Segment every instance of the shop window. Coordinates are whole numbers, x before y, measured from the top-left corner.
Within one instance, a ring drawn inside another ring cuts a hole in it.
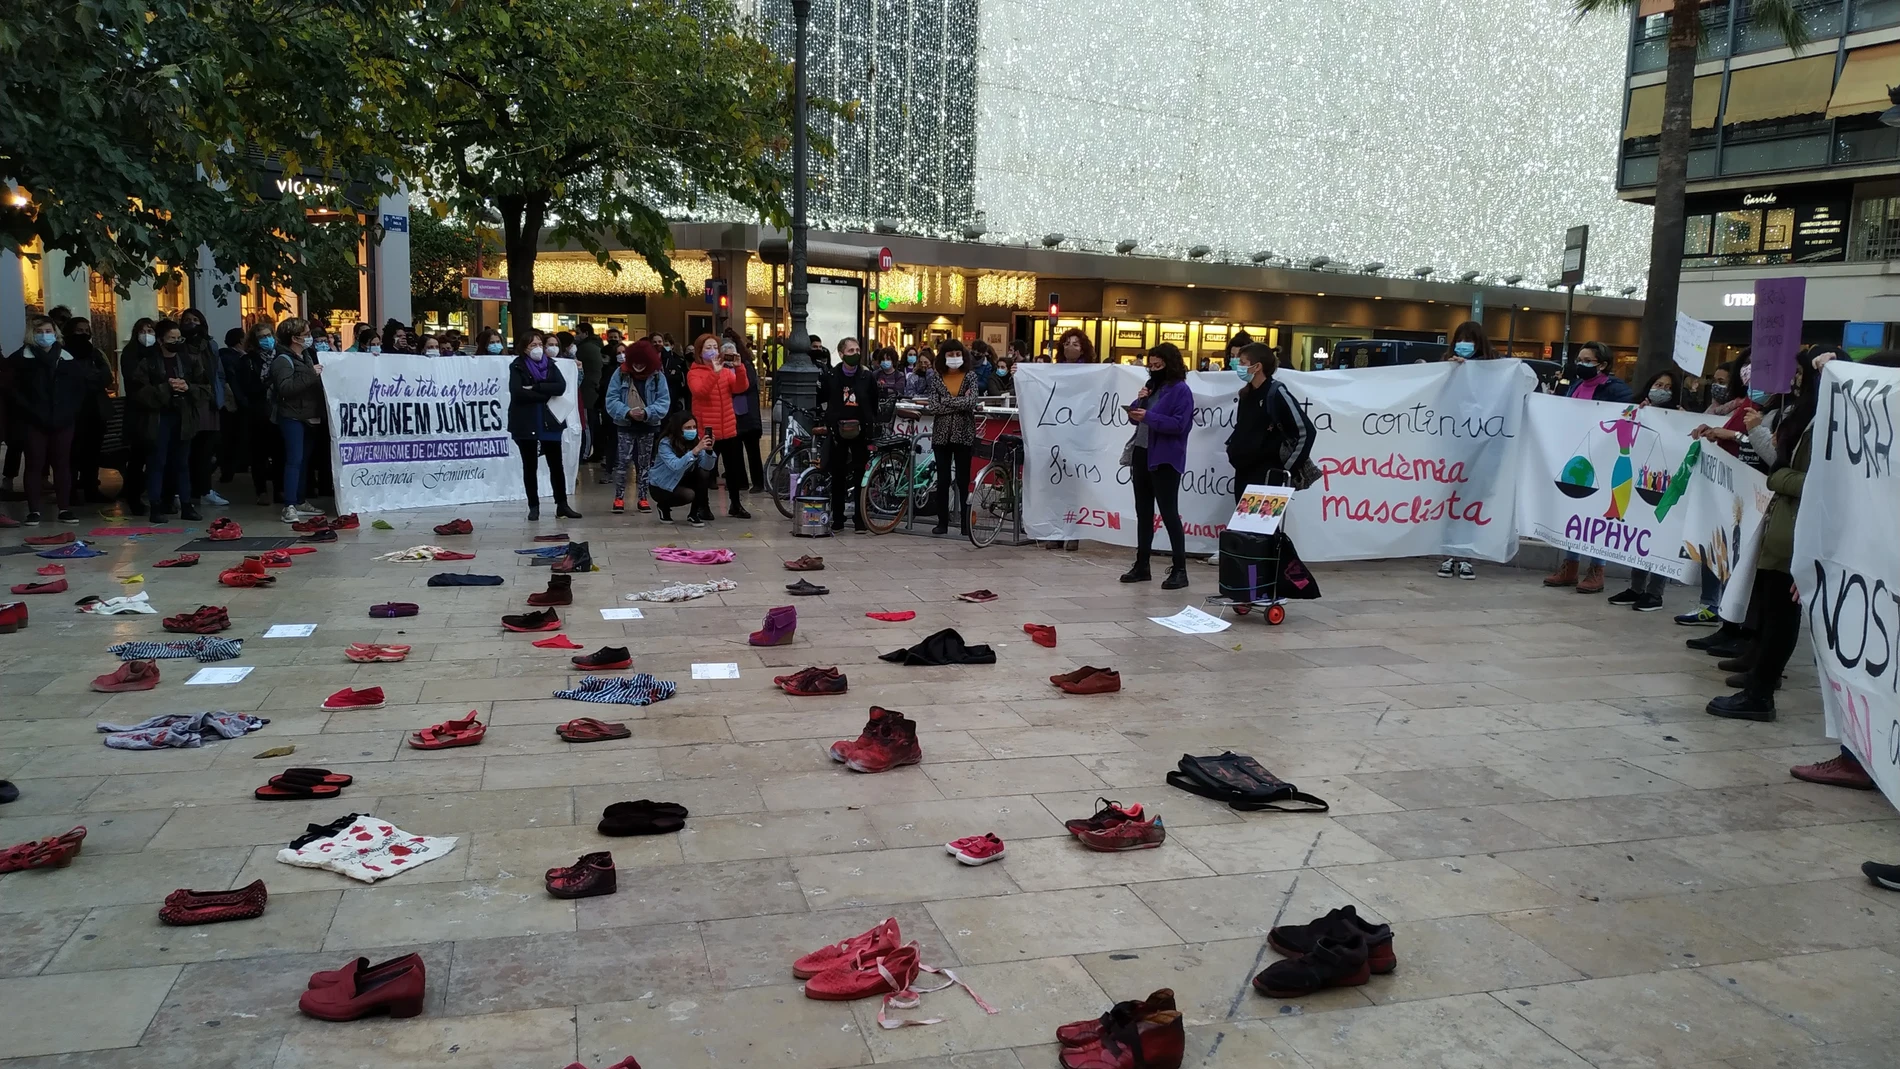
[[[1762,238],[1762,248],[1763,252],[1787,251],[1793,247],[1794,212],[1792,208],[1770,210],[1765,213]]]
[[[1871,262],[1900,260],[1900,195],[1864,199],[1856,205],[1849,243],[1849,260]]]
[[[1688,217],[1686,225],[1684,257],[1699,257],[1709,255],[1712,235],[1713,216],[1707,214]]]
[[[1717,256],[1735,256],[1758,252],[1761,246],[1762,212],[1758,210],[1744,210],[1718,213],[1715,217],[1713,235],[1713,254]]]
[[[1854,32],[1900,24],[1900,0],[1854,0],[1850,26],[1850,30]]]

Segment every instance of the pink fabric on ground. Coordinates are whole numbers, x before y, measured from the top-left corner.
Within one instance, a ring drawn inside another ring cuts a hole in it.
[[[915,619],[917,614],[913,611],[898,611],[896,612],[869,612],[864,615],[868,618],[886,622],[905,622]]]
[[[675,547],[655,547],[650,551],[656,559],[667,562],[706,565],[713,565],[730,563],[735,559],[732,551],[727,549],[697,550],[682,549]]]

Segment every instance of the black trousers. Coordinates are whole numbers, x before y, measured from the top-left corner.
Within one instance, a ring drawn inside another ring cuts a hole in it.
[[[245,413],[243,432],[247,436],[248,448],[245,454],[256,497],[264,499],[275,489],[273,500],[281,502],[283,487],[280,474],[283,462],[283,441],[281,429],[261,413]]]
[[[1783,571],[1763,570],[1757,572],[1751,598],[1751,616],[1759,609],[1759,626],[1755,659],[1745,691],[1759,697],[1771,697],[1799,641],[1803,613],[1792,592],[1793,580],[1791,574]]]
[[[105,425],[92,404],[88,403],[82,409],[76,423],[76,431],[72,450],[73,488],[75,501],[97,501],[101,499],[99,477],[101,450],[105,433]]]
[[[683,476],[675,489],[670,490],[657,486],[651,486],[652,500],[663,516],[669,514],[671,509],[683,506],[688,507],[688,518],[701,517],[710,518],[711,512],[707,499],[707,488],[711,481],[711,474],[693,465]]]
[[[825,468],[830,481],[831,501],[831,525],[833,529],[843,529],[845,522],[847,502],[856,496],[862,483],[869,456],[869,442],[862,436],[854,440],[833,442]],[[859,531],[868,529],[864,515],[860,511],[854,524]]]
[[[195,495],[200,496],[212,488],[212,475],[216,464],[221,436],[220,430],[201,430],[193,437],[189,461],[190,478]]]
[[[537,457],[546,458],[552,483],[552,492],[558,508],[566,508],[567,501],[561,442],[519,438],[515,441],[521,457],[524,485],[531,512],[537,512],[539,507],[539,491]]]
[[[1157,510],[1169,534],[1173,568],[1185,568],[1185,537],[1179,510],[1179,492],[1182,473],[1167,464],[1150,470],[1146,448],[1136,448],[1130,473],[1137,511],[1137,568],[1145,568],[1149,565],[1154,539],[1154,522]]]
[[[723,469],[730,507],[735,508],[744,507],[740,495],[749,488],[744,450],[739,438],[718,440],[713,447]]]
[[[938,530],[946,529],[952,517],[949,507],[950,491],[954,485],[958,515],[967,528],[967,509],[973,449],[968,445],[944,445],[934,449],[937,480],[932,494]]]
[[[740,431],[738,439],[742,446],[748,469],[750,487],[754,489],[764,489],[766,485],[761,449],[762,431],[758,430]]]

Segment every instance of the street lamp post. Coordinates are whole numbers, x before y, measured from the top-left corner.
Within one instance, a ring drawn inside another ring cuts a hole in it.
[[[808,86],[806,63],[811,0],[792,0],[795,18],[794,75],[792,230],[790,246],[790,288],[789,295],[790,331],[784,363],[773,376],[774,393],[788,412],[795,409],[810,410],[816,407],[820,372],[811,359],[808,326],[807,230],[807,192],[809,173],[807,124]]]

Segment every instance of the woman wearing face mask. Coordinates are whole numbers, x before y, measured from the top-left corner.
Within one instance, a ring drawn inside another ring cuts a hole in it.
[[[1016,360],[1013,352],[998,359],[992,372],[986,392],[987,396],[1008,397],[1015,392],[1015,374]]]
[[[506,346],[499,331],[494,328],[484,328],[479,332],[476,343],[475,352],[479,355],[501,355],[505,353]]]
[[[1495,355],[1482,324],[1468,319],[1453,330],[1447,352],[1443,359],[1459,365],[1468,361],[1494,359]],[[1476,579],[1475,566],[1469,558],[1447,557],[1439,564],[1436,575],[1440,578]]]
[[[74,423],[74,441],[71,457],[74,480],[72,499],[95,503],[107,501],[99,488],[101,448],[112,410],[110,391],[113,384],[112,368],[105,355],[93,346],[91,320],[84,316],[74,316],[65,325],[64,348],[88,369],[88,390]]]
[[[723,464],[729,501],[728,514],[732,518],[751,519],[740,496],[748,487],[745,456],[737,438],[737,422],[733,402],[735,397],[745,394],[751,382],[735,351],[722,354],[721,340],[710,334],[703,334],[694,340],[692,351],[696,359],[686,376],[693,414],[702,436],[711,439],[713,448]]]
[[[193,503],[189,453],[202,407],[210,398],[210,372],[184,353],[182,330],[176,322],[164,319],[153,328],[158,339],[157,355],[146,355],[126,374],[129,404],[136,409],[141,435],[148,447],[147,499],[149,520],[154,526],[164,523],[167,482],[176,490],[182,519],[202,519]]]
[[[1741,386],[1739,395],[1723,406],[1728,412],[1725,422],[1719,427],[1708,424],[1699,425],[1691,432],[1691,436],[1712,442],[1758,470],[1773,470],[1757,453],[1754,442],[1749,433],[1751,425],[1760,425],[1763,410],[1775,406],[1775,397],[1751,386],[1751,364],[1741,364],[1738,371]]]
[[[145,513],[146,507],[143,497],[145,488],[148,450],[142,434],[136,432],[137,414],[129,394],[128,378],[131,370],[145,358],[159,355],[155,319],[141,317],[134,324],[125,346],[121,350],[114,372],[117,391],[123,402],[124,431],[122,438],[125,456],[120,497],[122,511],[129,515]]]
[[[304,320],[292,317],[279,324],[270,364],[271,391],[275,398],[276,422],[281,440],[282,471],[281,484],[285,505],[280,517],[285,523],[295,523],[324,513],[305,504],[309,457],[315,427],[324,421],[320,352],[328,352],[327,343],[319,342],[313,348],[311,328]]]
[[[973,444],[975,440],[974,412],[980,403],[981,389],[976,372],[966,366],[967,357],[962,342],[949,338],[940,348],[938,358],[939,370],[926,397],[925,411],[934,417],[931,439],[934,451],[937,477],[933,497],[938,519],[932,533],[940,535],[948,532],[950,491],[954,488],[962,536],[969,537],[967,502]]]
[[[558,518],[582,519],[581,514],[569,507],[561,443],[567,425],[554,417],[547,402],[566,393],[566,379],[545,346],[535,344],[535,336],[531,334],[522,354],[510,362],[508,428],[520,454],[530,523],[540,520],[538,460],[546,460]]]
[[[196,308],[188,308],[178,316],[183,338],[181,351],[196,364],[208,370],[211,380],[211,393],[200,406],[198,429],[192,440],[189,460],[192,486],[204,502],[215,507],[224,507],[230,503],[211,486],[222,434],[222,414],[232,406],[223,376],[223,363],[209,334],[206,317]]]
[[[1189,586],[1185,565],[1185,537],[1179,509],[1179,486],[1186,463],[1187,436],[1193,425],[1194,401],[1186,379],[1187,371],[1181,351],[1171,343],[1161,343],[1149,351],[1151,375],[1142,407],[1129,406],[1128,417],[1138,428],[1146,428],[1145,463],[1138,461],[1134,475],[1138,509],[1145,497],[1151,501],[1150,519],[1138,525],[1138,546],[1134,567],[1121,578],[1125,583],[1149,580],[1149,563],[1153,539],[1152,511],[1158,511],[1169,536],[1172,557],[1171,568],[1161,588],[1168,591]]]
[[[1097,362],[1096,352],[1093,344],[1084,332],[1078,328],[1070,328],[1061,335],[1058,344],[1058,362],[1092,364]],[[1185,362],[1182,370],[1185,375]]]
[[[1610,605],[1629,606],[1639,612],[1651,612],[1659,610],[1663,603],[1662,595],[1669,580],[1664,575],[1641,568],[1631,568],[1629,588],[1607,599]],[[1652,376],[1643,389],[1639,407],[1667,410],[1678,410],[1681,391],[1678,372],[1671,370],[1664,370]]]
[[[908,399],[927,397],[932,391],[932,383],[936,375],[934,356],[928,348],[922,348],[917,355],[917,362],[906,370],[903,398]]]
[[[905,371],[900,365],[901,359],[894,348],[886,346],[875,350],[876,368],[873,376],[881,397],[900,397],[904,395]]]
[[[30,318],[24,343],[11,357],[13,386],[19,405],[14,418],[22,420],[25,446],[24,490],[27,502],[26,525],[41,523],[46,468],[52,468],[59,523],[77,523],[77,516],[70,507],[73,481],[70,464],[76,423],[81,409],[99,384],[92,364],[81,361],[63,347],[59,331],[51,317],[37,316]]]
[[[617,430],[617,460],[614,471],[615,489],[612,511],[616,514],[624,513],[626,488],[629,481],[629,469],[633,469],[638,511],[644,513],[650,510],[650,482],[657,431],[671,410],[670,394],[661,367],[661,354],[649,340],[641,339],[625,351],[623,365],[615,370],[608,383],[605,400],[606,411]]]
[[[1592,341],[1582,344],[1574,360],[1572,380],[1566,396],[1574,398],[1626,404],[1635,401],[1634,391],[1611,372],[1612,359],[1608,349],[1600,343]],[[1600,594],[1604,587],[1604,566],[1601,560],[1568,551],[1559,570],[1544,578],[1544,586],[1554,588],[1573,587],[1578,594]]]
[[[227,383],[234,391],[238,404],[237,422],[245,438],[244,454],[253,486],[255,504],[266,507],[273,503],[272,487],[282,490],[283,435],[273,411],[271,377],[277,341],[273,325],[265,321],[255,323],[245,332],[240,359],[227,373]]]
[[[650,475],[651,492],[662,523],[673,523],[672,509],[683,506],[688,509],[687,521],[693,527],[703,527],[712,517],[709,497],[717,460],[714,443],[700,433],[697,422],[690,412],[675,412],[667,421],[660,435]]]

